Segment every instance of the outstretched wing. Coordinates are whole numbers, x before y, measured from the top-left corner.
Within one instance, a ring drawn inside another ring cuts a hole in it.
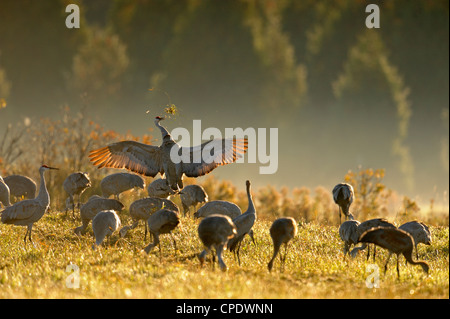
[[[91,151],[89,155],[91,162],[99,168],[107,167],[112,168],[124,168],[143,175],[155,177],[159,172],[163,173],[162,168],[161,151],[160,147],[145,144],[133,141],[121,141],[96,150]]]
[[[183,161],[183,171],[186,176],[191,177],[198,177],[207,174],[217,167],[235,162],[239,158],[245,153],[248,147],[248,139],[243,139],[228,138],[224,139],[214,139],[197,146],[186,148],[181,148],[182,155],[188,152],[189,156],[189,162]]]

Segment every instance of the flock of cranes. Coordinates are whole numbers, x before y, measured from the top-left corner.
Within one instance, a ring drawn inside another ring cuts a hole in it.
[[[99,167],[124,168],[143,175],[155,177],[160,172],[161,178],[153,181],[147,188],[149,197],[136,200],[130,205],[129,211],[133,224],[123,226],[118,213],[125,207],[119,200],[120,193],[135,187],[144,189],[145,185],[143,178],[138,175],[130,173],[118,173],[109,175],[100,182],[102,196],[94,195],[83,205],[80,200],[81,194],[92,184],[87,174],[80,172],[70,174],[62,185],[68,196],[66,203],[66,211],[79,209],[82,225],[73,230],[78,235],[83,235],[91,220],[94,237],[93,249],[102,244],[105,238],[117,231],[121,237],[126,236],[129,231],[137,227],[140,220],[144,221],[145,232],[144,242],[149,231],[153,238],[152,242],[143,249],[147,254],[160,243],[159,236],[168,233],[172,238],[176,253],[176,242],[171,232],[180,224],[180,212],[178,206],[170,200],[169,196],[180,195],[184,216],[190,215],[190,208],[194,207],[194,217],[203,218],[198,226],[198,235],[205,248],[198,256],[201,265],[206,259],[206,255],[214,249],[221,270],[225,271],[227,267],[222,257],[223,251],[227,249],[234,254],[240,266],[240,247],[245,236],[249,235],[255,245],[253,227],[258,218],[251,192],[251,182],[246,180],[246,189],[249,208],[243,213],[236,204],[226,201],[216,200],[210,201],[204,189],[197,185],[183,186],[183,176],[196,177],[207,174],[217,167],[235,162],[247,150],[247,141],[243,139],[224,139],[214,140],[183,150],[188,151],[191,161],[175,163],[170,159],[170,149],[175,146],[181,152],[183,148],[174,141],[169,133],[159,122],[164,119],[156,116],[155,124],[160,130],[163,138],[161,146],[153,146],[131,141],[121,141],[90,152],[90,160]],[[421,266],[427,274],[430,268],[425,261],[414,261],[412,257],[414,247],[418,260],[417,243],[431,244],[431,235],[428,227],[423,223],[412,221],[398,227],[381,218],[373,219],[362,222],[357,221],[349,211],[354,199],[354,189],[349,183],[340,183],[332,189],[333,198],[339,209],[339,221],[343,213],[346,220],[339,226],[339,234],[344,244],[344,258],[348,254],[354,258],[359,251],[367,248],[367,259],[370,253],[369,244],[373,244],[373,258],[375,259],[376,245],[390,251],[385,266],[385,272],[392,253],[397,255],[397,272],[400,277],[398,258],[400,254],[404,255],[408,263]],[[5,207],[1,213],[1,223],[26,226],[27,230],[24,239],[26,245],[27,238],[34,245],[31,236],[33,224],[41,219],[50,206],[50,196],[46,187],[45,171],[56,169],[43,164],[39,169],[40,179],[39,192],[35,198],[36,185],[30,178],[13,175],[0,180],[0,201]],[[273,245],[273,255],[267,266],[270,272],[281,247],[285,243],[284,256],[280,253],[280,272],[285,262],[289,243],[296,235],[298,231],[297,223],[291,216],[275,219],[269,230]],[[209,154],[210,158],[195,162],[191,160],[199,154]],[[10,195],[27,199],[11,204]],[[350,251],[351,245],[362,244]],[[220,151],[211,153],[220,144]],[[214,253],[211,261],[214,266],[215,258]],[[198,204],[203,205],[197,210]],[[78,200],[76,205],[75,196]]]

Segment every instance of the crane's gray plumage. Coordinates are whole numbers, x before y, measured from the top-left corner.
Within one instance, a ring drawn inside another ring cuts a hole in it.
[[[144,251],[148,254],[154,247],[160,243],[159,235],[164,234],[170,234],[174,244],[174,248],[176,252],[176,243],[175,239],[172,235],[171,231],[175,229],[178,225],[180,221],[179,214],[173,210],[165,209],[161,209],[156,212],[149,217],[147,221],[148,227],[150,232],[153,236],[154,241],[144,248]],[[160,258],[161,256],[161,246],[160,248]]]
[[[285,262],[287,251],[288,242],[297,234],[297,225],[295,220],[291,217],[283,217],[275,220],[271,226],[270,231],[270,235],[272,239],[274,247],[273,255],[271,259],[268,264],[269,271],[271,271],[273,266],[274,261],[277,255],[282,244],[285,244],[285,253],[283,258],[280,254],[281,263],[280,264],[280,272],[282,266]]]
[[[360,224],[360,222],[355,220],[347,220],[349,221],[345,221],[340,225],[339,230],[339,234],[342,241],[344,241],[344,250],[343,248],[344,255],[344,259],[346,258],[345,257],[352,245],[356,245],[358,243],[358,239],[359,237],[357,229]]]
[[[36,198],[24,200],[16,203],[14,205],[6,207],[1,213],[1,223],[18,225],[23,226],[27,226],[27,231],[24,238],[24,242],[26,243],[27,234],[30,242],[34,245],[31,236],[32,227],[34,223],[41,219],[48,209],[50,205],[50,197],[46,185],[44,174],[45,171],[52,169],[57,169],[46,165],[42,165],[39,170],[40,176],[40,185],[39,192]]]
[[[133,222],[132,226],[125,226],[120,230],[122,238],[126,235],[129,229],[133,229],[137,227],[140,220],[145,221],[145,228],[144,241],[146,240],[147,232],[147,221],[151,215],[158,211],[162,209],[166,209],[174,211],[179,213],[179,208],[175,203],[168,199],[153,197],[148,197],[141,199],[137,200],[132,203],[129,208],[129,212]]]
[[[227,267],[222,258],[222,254],[227,245],[228,241],[237,235],[236,227],[230,217],[223,215],[211,215],[204,218],[200,223],[198,227],[198,231],[199,237],[205,247],[205,248],[198,256],[198,257],[202,266],[204,262],[207,254],[214,248],[217,256],[219,265],[222,271],[226,271]],[[214,264],[214,256],[213,258],[213,266]]]
[[[429,227],[425,224],[421,222],[417,221],[410,221],[398,227],[398,228],[407,232],[413,237],[416,253],[416,257],[418,260],[418,255],[417,246],[420,242],[426,245],[431,245],[431,233]]]
[[[74,232],[78,235],[82,234],[86,229],[89,223],[99,212],[109,210],[113,210],[118,212],[122,210],[124,206],[120,201],[113,199],[104,198],[97,195],[94,195],[89,198],[89,200],[81,206],[80,210],[80,214],[82,225],[74,229]]]
[[[92,247],[95,250],[97,246],[101,245],[103,241],[106,236],[110,236],[120,227],[121,223],[120,218],[114,210],[105,210],[107,211],[102,211],[95,215],[92,221],[92,228],[94,233],[95,241]]]
[[[183,213],[185,217],[187,212],[189,215],[190,207],[194,207],[194,212],[197,205],[197,204],[202,203],[208,202],[208,196],[206,192],[202,186],[198,185],[188,185],[180,192],[180,196],[183,208]]]
[[[67,201],[66,199],[66,212],[69,207],[72,207],[72,213],[75,214],[74,196],[78,196],[78,203],[77,205],[79,209],[80,203],[80,199],[81,195],[87,188],[91,187],[91,182],[87,173],[79,172],[70,174],[63,182],[63,188],[69,196]]]
[[[357,232],[358,238],[365,232],[372,228],[378,227],[395,228],[397,227],[383,218],[374,218],[376,219],[371,219],[363,222],[359,224],[357,228]],[[355,247],[350,253],[351,257],[355,257],[359,250],[364,250],[367,246],[368,250],[367,255],[367,259],[369,258],[370,254],[370,248],[367,244],[363,243],[363,245],[359,247]],[[374,246],[373,259],[375,262],[376,248]]]
[[[9,187],[4,181],[2,177],[0,175],[0,203],[4,206],[6,207],[11,205],[10,200],[10,191]],[[1,209],[1,205],[0,207]]]
[[[123,141],[111,144],[105,147],[91,151],[89,156],[92,163],[100,168],[106,167],[117,168],[124,168],[143,175],[155,177],[159,173],[165,175],[170,187],[174,190],[178,190],[183,188],[182,178],[183,174],[189,177],[197,177],[207,174],[217,167],[235,162],[237,158],[242,157],[248,147],[247,139],[215,139],[193,147],[182,147],[174,141],[166,129],[160,125],[161,117],[155,117],[155,124],[160,130],[163,138],[161,146],[149,145],[133,141]],[[175,163],[171,157],[171,151],[174,146],[173,154],[178,154],[181,158],[180,163]]]
[[[151,197],[167,198],[171,195],[177,194],[176,193],[176,192],[170,188],[168,183],[166,179],[163,179],[159,178],[154,180],[148,185],[147,192],[148,190],[148,196]]]
[[[389,260],[392,254],[397,254],[397,270],[398,278],[400,278],[399,267],[399,254],[403,254],[407,261],[411,264],[421,266],[424,272],[428,274],[429,268],[428,264],[423,261],[415,261],[412,259],[412,255],[414,240],[412,236],[407,232],[396,228],[380,227],[376,227],[365,232],[360,236],[359,241],[366,243],[372,243],[376,245],[389,250],[389,254],[384,267],[386,273]]]
[[[213,200],[215,201],[210,201],[206,203],[201,207],[194,213],[194,217],[199,218],[203,218],[213,214],[217,214],[224,215],[228,216],[233,219],[242,214],[241,208],[235,204],[231,202],[222,200]]]
[[[252,228],[257,218],[256,212],[253,201],[251,193],[251,184],[248,179],[246,182],[246,188],[248,200],[248,206],[247,211],[233,219],[233,223],[236,225],[237,231],[237,236],[232,239],[228,242],[228,247],[230,251],[237,255],[239,266],[240,264],[240,255],[239,257],[240,246],[246,234],[249,234],[252,230]]]
[[[4,182],[8,185],[11,195],[17,198],[26,199],[33,199],[36,195],[37,186],[35,181],[29,177],[21,175],[11,175],[4,178]]]
[[[334,201],[339,207],[339,223],[341,223],[341,211],[347,219],[349,216],[349,209],[354,199],[354,193],[353,188],[350,184],[346,183],[340,183],[335,186],[332,191]]]
[[[136,188],[144,189],[145,185],[144,179],[139,175],[123,172],[121,173],[117,173],[109,175],[103,178],[100,184],[101,189],[103,197],[107,198],[114,194],[115,199],[119,200],[119,194],[126,191],[131,189]]]

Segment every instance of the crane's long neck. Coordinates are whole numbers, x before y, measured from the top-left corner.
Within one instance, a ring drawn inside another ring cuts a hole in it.
[[[168,132],[166,128],[163,127],[160,123],[160,119],[156,119],[155,121],[155,125],[160,129],[162,136],[163,140],[166,136],[169,136],[170,138],[170,133]]]
[[[50,202],[50,199],[48,191],[46,187],[46,183],[44,174],[45,170],[41,168],[40,173],[40,186],[38,195],[36,198],[42,206],[49,206]]]
[[[404,256],[407,261],[408,262],[413,265],[420,265],[424,271],[424,272],[428,273],[428,271],[429,267],[427,263],[423,261],[414,261],[412,258],[412,248],[410,252],[403,253]]]
[[[250,185],[247,185],[247,189],[248,203],[248,207],[247,212],[253,213],[256,214],[256,212],[252,198],[251,192]]]

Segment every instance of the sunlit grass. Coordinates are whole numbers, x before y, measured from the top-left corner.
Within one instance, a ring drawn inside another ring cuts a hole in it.
[[[380,289],[367,288],[365,282],[367,276],[366,267],[372,260],[366,261],[365,252],[354,258],[343,258],[342,245],[336,226],[326,226],[315,223],[304,223],[300,225],[298,235],[290,242],[284,270],[280,272],[280,261],[278,256],[271,274],[267,269],[267,264],[272,255],[273,250],[269,232],[271,221],[259,219],[254,227],[256,246],[246,237],[240,252],[241,267],[230,252],[225,252],[224,260],[228,267],[228,272],[221,272],[217,264],[213,269],[209,261],[201,268],[196,255],[203,249],[197,234],[198,221],[182,217],[182,224],[173,233],[177,243],[177,252],[168,234],[161,236],[161,252],[157,247],[147,256],[142,250],[150,240],[144,241],[143,224],[131,231],[126,238],[119,238],[117,233],[101,247],[94,252],[91,247],[93,242],[91,226],[85,235],[77,236],[72,231],[80,223],[60,213],[54,212],[43,217],[34,227],[33,236],[36,248],[30,244],[24,245],[23,239],[25,228],[0,224],[0,298],[284,298],[449,298],[448,227],[433,227],[433,246],[419,245],[419,256],[430,264],[430,275],[426,276],[420,267],[405,264],[404,257],[400,261],[401,277],[398,281],[395,266],[396,258],[391,258],[387,273],[383,274],[383,266],[387,253],[379,248],[376,260],[380,270]],[[67,288],[66,279],[74,272],[67,266],[73,264],[79,268],[79,288]],[[123,224],[129,224],[130,220],[126,212],[121,214]],[[281,251],[284,255],[284,246]]]

